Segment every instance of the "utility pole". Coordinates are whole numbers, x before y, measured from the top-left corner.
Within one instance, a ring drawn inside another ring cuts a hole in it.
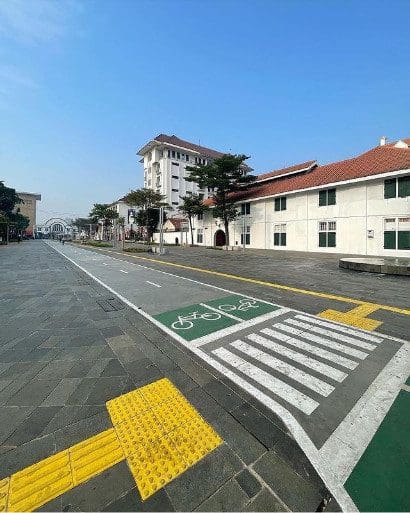
[[[162,254],[163,254],[163,211],[164,207],[161,206],[159,210],[160,220],[159,218],[160,230],[160,238],[159,253]]]

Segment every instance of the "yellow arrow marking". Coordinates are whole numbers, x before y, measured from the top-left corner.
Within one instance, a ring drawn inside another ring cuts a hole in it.
[[[171,382],[167,379],[162,379],[111,400],[106,405],[114,427],[36,463],[0,481],[0,512],[33,511],[60,495],[95,476],[119,462],[126,459],[143,500],[149,497],[221,444],[222,440]]]
[[[320,317],[350,325],[366,330],[373,331],[383,323],[377,320],[367,318],[368,315],[379,309],[378,306],[370,304],[363,304],[346,312],[342,312],[330,309],[323,311],[317,315]]]

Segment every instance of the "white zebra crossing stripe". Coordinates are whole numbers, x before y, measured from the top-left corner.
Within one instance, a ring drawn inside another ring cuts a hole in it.
[[[336,381],[341,382],[347,377],[347,374],[331,366],[314,359],[301,353],[299,353],[293,350],[259,335],[255,334],[251,334],[246,337],[252,341],[277,353],[295,361],[315,371],[331,378]]]
[[[313,334],[308,332],[303,332],[303,338],[304,338],[316,343],[330,348],[360,359],[364,360],[369,354],[359,350],[339,343],[332,340],[326,339]],[[286,322],[293,323],[291,324],[300,322],[293,319],[286,319]],[[298,330],[298,335],[300,332]]]
[[[291,365],[268,354],[240,340],[237,340],[229,344],[233,347],[245,354],[257,360],[267,366],[286,376],[323,396],[327,397],[334,390],[333,386]]]
[[[304,322],[298,321],[294,319],[286,319],[286,322],[290,322],[290,323],[302,328],[307,329],[316,333],[330,337],[335,339],[370,351],[376,348],[377,346],[351,337],[346,335],[343,335],[333,331],[315,326]]]
[[[319,405],[319,403],[287,384],[268,373],[251,364],[224,348],[219,348],[212,351],[213,354],[239,371],[289,403],[304,413],[310,415]]]
[[[382,338],[350,328],[321,320],[303,315],[296,315],[296,318],[305,321],[325,327],[330,328],[337,331],[365,339],[378,344],[383,342]]]
[[[325,349],[310,344],[301,340],[289,336],[269,328],[263,328],[260,332],[273,338],[284,341],[287,344],[308,352],[315,355],[333,362],[339,365],[352,370],[357,367],[358,363],[342,356],[331,352]],[[272,326],[289,332],[292,328],[279,323],[277,323]]]

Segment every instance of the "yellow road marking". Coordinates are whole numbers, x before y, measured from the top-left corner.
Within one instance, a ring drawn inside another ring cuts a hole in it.
[[[366,330],[373,331],[383,323],[380,321],[372,319],[368,319],[367,316],[375,311],[379,310],[379,306],[374,306],[370,304],[364,304],[366,305],[361,305],[352,309],[347,312],[342,312],[330,309],[323,311],[317,315],[320,317],[350,325]]]
[[[149,497],[217,447],[223,442],[219,436],[168,379],[164,378],[107,402],[106,405],[114,427],[96,435],[34,464],[0,481],[0,512],[33,511],[60,495],[95,476],[121,461],[126,459],[143,500]]]
[[[168,266],[191,270],[198,272],[219,276],[231,279],[255,284],[283,290],[308,295],[319,297],[332,300],[360,305],[370,305],[374,307],[388,311],[405,315],[410,315],[410,309],[405,309],[389,305],[379,304],[348,297],[299,288],[261,280],[254,279],[228,273],[217,271],[171,262],[166,262],[162,260],[128,254],[97,248],[100,251],[107,253],[111,253],[123,256],[127,256]]]

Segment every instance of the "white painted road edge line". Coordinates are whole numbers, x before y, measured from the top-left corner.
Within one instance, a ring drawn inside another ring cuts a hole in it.
[[[146,280],[146,284],[147,283],[156,287],[161,288],[162,286],[153,282]]]
[[[129,274],[128,273],[128,271],[127,271],[120,269],[119,271],[123,273]]]
[[[332,463],[333,471],[338,478],[344,483],[367,447],[397,396],[410,373],[410,352],[407,346],[403,345],[388,363],[357,402],[352,409],[335,430],[319,451],[322,458]],[[363,429],[363,421],[366,425],[366,429]]]

